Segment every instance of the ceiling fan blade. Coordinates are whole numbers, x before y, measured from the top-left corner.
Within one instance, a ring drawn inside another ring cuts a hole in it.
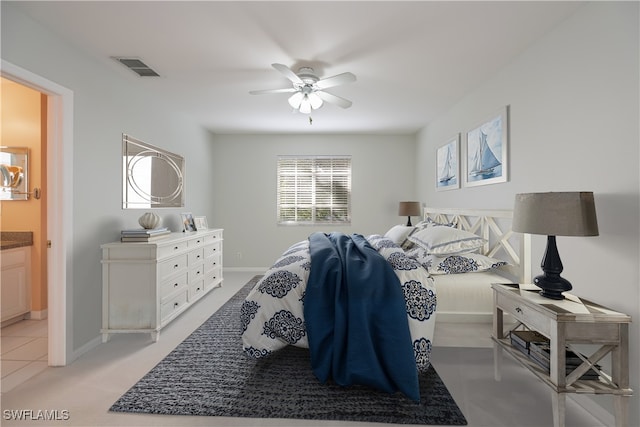
[[[324,89],[356,81],[356,76],[350,72],[347,72],[323,79],[320,80],[315,83],[315,86],[320,89]]]
[[[343,108],[349,108],[352,104],[352,102],[344,98],[322,91],[313,92],[318,95],[322,100],[336,105]]]
[[[284,89],[280,89],[262,90],[258,90],[250,91],[249,93],[253,95],[261,94],[265,94],[286,93],[290,93],[295,92],[298,90],[294,88],[286,88]]]
[[[290,80],[294,83],[300,84],[304,84],[304,83],[296,73],[294,72],[288,67],[282,64],[277,63],[273,63],[272,66]]]

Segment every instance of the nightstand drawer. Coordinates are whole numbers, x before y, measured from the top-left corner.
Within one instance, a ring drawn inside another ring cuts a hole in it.
[[[496,294],[497,299],[496,303],[503,311],[510,314],[516,319],[532,329],[536,330],[549,338],[551,329],[551,319],[546,316],[529,305],[520,301],[508,297],[502,294]]]

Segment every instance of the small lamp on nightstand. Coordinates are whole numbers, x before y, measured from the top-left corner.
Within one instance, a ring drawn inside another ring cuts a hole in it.
[[[534,278],[534,283],[543,290],[539,293],[545,297],[559,300],[565,298],[561,293],[572,289],[571,283],[559,275],[564,270],[556,245],[556,236],[595,236],[599,234],[596,215],[594,197],[592,192],[548,192],[546,193],[524,193],[516,195],[513,216],[512,230],[517,232],[547,235],[547,245],[541,266],[544,274]]]
[[[404,201],[399,203],[399,210],[398,215],[403,216],[407,216],[408,218],[406,226],[412,226],[411,221],[411,216],[417,216],[421,215],[421,209],[420,202],[410,201]]]

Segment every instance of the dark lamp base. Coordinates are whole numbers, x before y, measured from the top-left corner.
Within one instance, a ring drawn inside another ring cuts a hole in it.
[[[554,277],[550,277],[547,275],[541,275],[534,278],[534,284],[541,288],[540,294],[544,297],[557,300],[561,300],[565,298],[561,293],[572,289],[571,283],[558,275]]]

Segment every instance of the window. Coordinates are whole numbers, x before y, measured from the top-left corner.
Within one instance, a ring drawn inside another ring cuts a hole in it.
[[[277,170],[277,215],[279,224],[350,224],[351,220],[350,206],[351,184],[351,156],[315,156],[311,157],[291,156],[279,156]]]

